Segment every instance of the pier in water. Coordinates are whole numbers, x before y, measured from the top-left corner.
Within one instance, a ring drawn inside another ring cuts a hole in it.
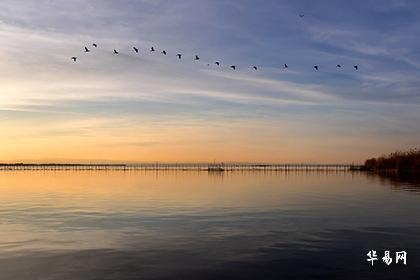
[[[356,170],[360,168],[360,165],[348,164],[284,164],[262,163],[159,163],[154,163],[119,164],[101,164],[97,163],[87,164],[58,164],[54,163],[34,164],[26,163],[0,164],[0,170],[187,170],[210,171],[224,171],[247,170],[251,170],[255,171],[260,170],[288,171],[299,170],[338,171],[343,171]]]

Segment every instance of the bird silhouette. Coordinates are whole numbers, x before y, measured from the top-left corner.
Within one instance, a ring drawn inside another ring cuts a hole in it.
[[[92,51],[86,46],[84,46],[84,52],[87,53]],[[238,70],[236,65],[231,65],[230,68],[234,70]],[[74,61],[72,62],[77,62],[78,58],[74,56],[70,59]],[[118,49],[113,49],[113,54],[117,55],[120,53],[116,50]],[[175,56],[177,56],[180,61],[183,55],[179,53]],[[319,65],[313,65],[314,68],[317,72],[319,69]],[[137,54],[140,50],[136,47],[132,47]],[[359,65],[358,66],[357,64],[352,67],[356,70],[359,70]],[[165,50],[160,51],[163,55],[167,55],[167,51]],[[253,67],[252,65],[252,69],[256,71],[258,70],[258,67],[254,65]],[[284,63],[284,69],[288,69],[289,68],[288,64]],[[215,65],[220,66],[220,62],[219,61],[215,61],[214,63]],[[336,64],[336,68],[342,68],[342,64]],[[96,48],[99,46],[95,43],[91,43],[94,48]],[[200,56],[196,55],[194,60],[200,60]],[[155,48],[152,46],[150,49],[151,52],[155,52]],[[301,18],[305,16],[304,14],[299,14],[299,18],[300,16]],[[210,66],[209,62],[208,64],[207,62],[207,66]]]
[[[304,14],[299,14],[299,17],[303,18],[304,16]]]

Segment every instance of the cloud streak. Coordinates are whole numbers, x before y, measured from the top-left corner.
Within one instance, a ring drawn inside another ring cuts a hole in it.
[[[162,157],[161,152],[174,144],[178,149],[168,160],[186,153],[185,160],[194,159],[193,153],[201,150],[204,160],[213,159],[212,154],[234,156],[234,152],[248,160],[274,159],[284,154],[292,160],[313,160],[309,150],[301,151],[298,145],[310,145],[316,155],[326,154],[325,161],[345,157],[361,161],[368,146],[379,152],[413,146],[420,137],[420,98],[418,93],[420,69],[419,39],[411,35],[420,30],[417,12],[420,6],[411,2],[404,5],[392,3],[359,2],[363,10],[349,3],[337,5],[323,0],[316,5],[309,1],[266,1],[263,6],[251,1],[91,1],[7,1],[0,2],[0,34],[4,40],[0,48],[0,81],[2,88],[0,107],[3,129],[1,142],[10,149],[4,154],[12,159],[18,157],[18,151],[33,140],[34,146],[25,150],[35,157],[48,149],[48,141],[61,139],[75,150],[93,149],[103,157],[118,158],[118,154],[94,148],[89,145],[108,147],[123,145],[122,159],[132,156]],[[100,46],[87,55],[83,53],[83,46],[90,46],[94,42]],[[62,158],[68,156],[57,146],[51,157]],[[323,139],[326,135],[335,152],[328,151]],[[204,153],[195,143],[208,143],[208,151]],[[392,146],[384,141],[385,137],[395,140]],[[238,71],[229,70],[230,64],[238,65]],[[238,149],[233,148],[235,141],[243,141]],[[132,51],[133,45],[141,49],[138,55]],[[149,53],[150,46],[156,46],[157,53]],[[313,64],[320,64],[320,71],[313,71]],[[70,56],[78,56],[78,63],[71,62]],[[163,49],[168,50],[168,57],[158,53]],[[357,149],[363,151],[355,156],[350,151]],[[111,53],[114,47],[121,53],[117,56]],[[180,62],[175,55],[179,52],[184,55]],[[197,53],[202,58],[198,63],[193,58]],[[353,64],[361,65],[358,72],[352,68]],[[216,60],[221,61],[221,68],[214,65]],[[259,71],[252,70],[251,65],[258,65]],[[88,157],[99,158],[93,151]],[[20,137],[16,143],[7,139]],[[298,17],[299,12],[306,14],[303,19]],[[334,66],[339,63],[343,65],[341,70]],[[256,157],[264,146],[260,159]],[[282,69],[285,62],[290,69]]]

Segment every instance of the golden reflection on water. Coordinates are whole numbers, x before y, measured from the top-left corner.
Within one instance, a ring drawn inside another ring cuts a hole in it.
[[[338,252],[338,260],[347,255],[350,259],[345,265],[362,264],[359,257],[365,254],[366,248],[380,248],[384,243],[391,248],[408,248],[413,255],[419,247],[419,198],[415,186],[400,188],[397,181],[388,181],[361,173],[343,172],[228,172],[221,173],[178,171],[1,171],[0,176],[0,279],[42,279],[148,279],[156,279],[163,275],[181,275],[179,271],[195,271],[199,267],[213,268],[220,264],[225,271],[244,261],[240,273],[259,261],[277,259],[283,266],[279,271],[295,267],[300,272],[300,264],[312,261],[321,261],[311,267],[324,267],[331,259],[331,253]],[[121,273],[109,278],[116,270]]]
[[[349,209],[359,202],[358,193],[363,193],[363,197],[373,197],[380,186],[374,184],[366,189],[366,178],[360,175],[343,172],[234,172],[216,173],[180,171],[4,171],[0,173],[0,252],[14,253],[32,250],[62,250],[129,247],[142,248],[155,248],[182,245],[187,237],[191,240],[197,235],[216,237],[220,235],[263,234],[269,228],[295,231],[297,227],[301,227],[300,219],[308,218],[312,224],[312,215],[318,209],[340,207],[345,204]],[[273,221],[263,226],[258,224],[265,219]],[[288,220],[291,216],[298,220],[297,224]],[[244,228],[242,224],[245,220],[250,225]],[[351,217],[354,213],[343,213]],[[363,209],[356,213],[363,214]],[[336,211],[335,215],[339,215],[340,211]],[[267,217],[273,213],[274,217]]]
[[[350,189],[354,191],[362,186],[348,178],[349,174],[339,173],[312,172],[308,173],[300,172],[267,172],[240,172],[213,174],[205,172],[171,171],[167,172],[139,171],[130,172],[116,171],[101,171],[97,172],[89,171],[32,171],[26,172],[1,172],[0,177],[0,198],[3,203],[16,201],[36,204],[37,201],[57,206],[76,205],[83,206],[135,208],[144,205],[170,204],[174,206],[189,206],[212,207],[216,206],[239,207],[277,207],[297,200],[304,204],[305,194],[315,195],[319,194],[340,193],[344,194]]]

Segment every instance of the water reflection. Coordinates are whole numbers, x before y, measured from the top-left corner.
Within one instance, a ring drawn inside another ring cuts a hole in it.
[[[386,173],[367,173],[366,175],[367,177],[379,180],[381,184],[389,186],[396,191],[407,191],[416,193],[420,194],[420,174],[408,174]]]
[[[277,279],[281,277],[289,279],[316,278],[332,275],[344,279],[381,277],[385,279],[412,277],[419,268],[416,261],[420,252],[420,240],[419,197],[409,192],[397,192],[385,187],[396,182],[363,173],[337,172],[232,172],[216,173],[180,171],[78,172],[40,172],[0,172],[0,274],[7,279],[217,279],[225,278],[240,279]],[[408,268],[393,267],[391,272],[379,264],[374,273],[364,260],[367,250],[391,250],[405,248],[410,255]]]

